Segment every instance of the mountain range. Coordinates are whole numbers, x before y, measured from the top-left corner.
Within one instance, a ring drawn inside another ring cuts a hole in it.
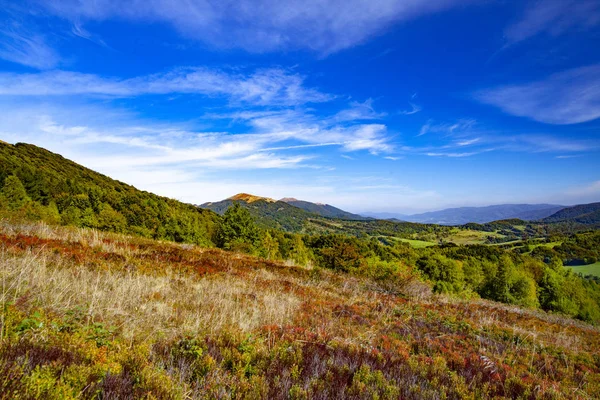
[[[526,221],[530,221],[539,220],[548,217],[565,208],[565,206],[548,204],[505,204],[480,207],[469,207],[451,208],[435,211],[411,215],[407,215],[387,213],[365,213],[369,216],[379,218],[401,220],[411,222],[447,225],[462,225],[468,223],[485,223],[498,220],[511,219],[520,219]]]
[[[373,219],[371,218],[348,212],[328,204],[314,203],[293,198],[284,198],[279,201],[281,201],[302,209],[309,212],[317,214],[324,217],[351,220],[362,220]]]
[[[551,216],[561,210],[566,206],[547,204],[509,204],[480,207],[467,207],[453,208],[411,215],[388,213],[365,213],[361,215],[342,210],[331,205],[300,200],[293,198],[283,198],[279,200],[244,193],[240,193],[222,201],[204,203],[200,207],[212,210],[221,214],[235,201],[243,202],[250,208],[256,210],[261,209],[261,213],[255,212],[255,217],[261,218],[265,211],[270,208],[279,210],[278,214],[282,214],[282,211],[291,212],[299,218],[305,218],[318,216],[327,218],[347,220],[362,221],[377,219],[385,219],[393,221],[445,225],[463,225],[469,223],[477,223],[481,224],[499,220],[518,219],[525,221],[537,221]],[[283,203],[297,208],[311,214],[309,215],[301,213],[297,210],[293,211]],[[272,212],[267,213],[272,216],[276,214]]]
[[[465,225],[470,223],[481,224],[502,220],[519,221],[536,221],[542,223],[567,223],[582,226],[594,226],[600,223],[600,203],[594,203],[569,207],[547,204],[512,204],[481,207],[462,207],[412,215],[401,215],[386,213],[377,214],[369,213],[367,217],[351,213],[330,205],[299,200],[292,198],[284,198],[279,200],[244,193],[240,193],[222,201],[205,203],[199,206],[222,215],[235,201],[248,209],[260,225],[292,232],[306,231],[308,225],[317,226],[325,226],[329,229],[348,229],[349,225],[362,230],[372,228],[373,224],[386,222],[393,224],[407,223],[435,225]]]
[[[32,145],[19,143],[15,145],[0,143],[0,177],[2,181],[8,176],[15,174],[22,180],[31,198],[43,204],[56,203],[59,212],[83,225],[100,226],[104,223],[123,231],[140,233],[146,236],[175,240],[201,231],[204,237],[210,237],[217,215],[199,211],[197,207],[141,191],[90,170],[49,151]],[[318,230],[350,232],[379,232],[384,225],[386,230],[411,229],[417,229],[413,223],[452,225],[463,225],[470,222],[485,223],[498,220],[515,219],[582,226],[595,226],[600,224],[600,202],[569,207],[547,204],[519,204],[455,208],[409,216],[397,215],[404,225],[390,219],[391,215],[373,214],[363,216],[348,212],[327,204],[314,203],[291,198],[276,199],[241,193],[221,201],[202,204],[200,208],[209,209],[221,215],[236,201],[246,207],[260,224],[266,227],[295,232]],[[369,218],[378,216],[389,220],[385,221]],[[72,183],[75,178],[79,179],[76,185]]]

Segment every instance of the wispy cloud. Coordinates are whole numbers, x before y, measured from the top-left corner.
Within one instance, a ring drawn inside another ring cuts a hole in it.
[[[56,15],[75,21],[106,20],[114,18],[153,22],[166,22],[184,35],[221,48],[241,48],[253,52],[261,52],[282,49],[310,49],[325,54],[335,52],[359,44],[380,33],[395,23],[409,20],[471,2],[471,0],[410,0],[406,1],[384,0],[375,2],[366,0],[354,0],[325,2],[318,0],[309,0],[301,2],[284,2],[272,0],[229,1],[193,0],[156,0],[151,2],[137,1],[124,3],[111,0],[41,0],[37,2]]]
[[[509,43],[514,43],[522,41],[543,33],[555,36],[563,34],[571,30],[582,30],[596,25],[600,23],[600,3],[595,0],[539,0],[537,1],[530,1],[527,7],[521,18],[506,28],[505,32],[505,36]]]
[[[557,159],[565,159],[578,158],[582,156],[583,155],[561,155],[554,157]]]
[[[382,112],[378,112],[374,110],[373,104],[373,100],[370,98],[363,102],[357,102],[355,101],[350,103],[350,107],[340,111],[333,117],[335,121],[341,122],[346,121],[369,120],[380,119],[386,116],[387,114]]]
[[[411,109],[409,110],[404,110],[400,111],[400,114],[405,115],[412,115],[422,111],[422,107],[412,102],[408,102],[411,107]]]
[[[150,75],[127,79],[101,77],[97,75],[63,71],[53,71],[31,74],[0,73],[0,95],[31,96],[85,95],[102,95],[118,97],[130,97],[148,94],[164,94],[175,93],[202,94],[212,96],[225,95],[239,101],[251,102],[256,105],[293,105],[331,100],[333,96],[305,87],[303,77],[278,68],[257,70],[249,74],[204,68],[178,68],[166,73]]]
[[[355,151],[366,150],[373,154],[386,153],[393,150],[393,146],[390,141],[386,125],[378,123],[361,123],[362,118],[358,117],[354,120],[338,121],[335,117],[331,118],[322,115],[318,116],[307,111],[299,110],[285,110],[280,112],[273,112],[265,115],[261,113],[255,114],[248,114],[246,121],[258,133],[273,140],[281,141],[286,140],[297,140],[307,143],[338,143],[344,151]]]
[[[442,157],[457,158],[468,157],[476,155],[489,150],[482,150],[484,151],[464,152],[459,153],[455,152],[444,152],[440,153],[436,152],[431,152],[423,153],[427,156],[432,157]]]
[[[524,135],[507,136],[490,139],[496,142],[496,144],[503,144],[503,150],[524,151],[534,153],[548,152],[579,153],[594,151],[600,149],[600,140],[583,140],[567,137],[567,138],[548,135],[534,134],[522,134]]]
[[[72,34],[78,37],[89,41],[107,49],[111,49],[111,47],[98,35],[92,33],[86,30],[80,23],[76,22],[72,24],[71,31]]]
[[[515,116],[526,117],[541,122],[552,124],[574,124],[593,120],[600,117],[600,64],[572,69],[552,75],[546,79],[530,83],[507,85],[479,91],[474,94],[475,99],[483,103],[495,106],[507,113]]]
[[[455,133],[464,132],[469,130],[476,125],[477,121],[473,119],[461,119],[457,121],[452,123],[436,123],[432,120],[430,120],[425,124],[421,128],[417,136],[422,136],[429,133],[441,133],[451,135]]]
[[[47,42],[46,38],[41,34],[28,30],[17,24],[8,24],[0,29],[0,58],[12,62],[39,69],[48,69],[56,67],[61,61],[61,57]]]
[[[456,145],[461,147],[466,146],[470,146],[474,144],[479,143],[481,140],[481,138],[474,138],[472,139],[462,140],[456,141]]]

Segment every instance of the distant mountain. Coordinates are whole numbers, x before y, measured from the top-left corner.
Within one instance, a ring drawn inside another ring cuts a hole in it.
[[[389,220],[402,221],[408,216],[404,214],[403,214],[384,212],[362,212],[361,215],[368,217],[379,219]]]
[[[564,208],[557,212],[543,219],[542,222],[553,223],[557,223],[562,222],[582,224],[587,225],[600,226],[600,202],[595,203],[585,204]]]
[[[327,204],[315,203],[300,200],[293,198],[283,198],[279,200],[304,210],[325,217],[352,220],[366,220],[370,218],[348,212]]]
[[[448,225],[461,225],[469,223],[478,223],[482,224],[498,220],[517,219],[528,221],[542,219],[552,215],[564,208],[564,206],[545,204],[507,204],[503,205],[495,205],[483,207],[470,207],[452,208],[431,212],[406,216],[401,217],[404,221]]]
[[[242,206],[248,209],[258,224],[270,228],[279,229],[291,232],[298,232],[303,230],[307,220],[320,217],[320,215],[312,213],[282,201],[277,201],[273,199],[244,193],[241,193],[221,201],[204,203],[199,207],[211,210],[219,214],[223,214],[230,207],[235,203],[239,203]]]
[[[290,232],[297,232],[304,231],[307,226],[313,224],[328,225],[327,219],[338,219],[352,221],[365,221],[373,219],[347,212],[327,204],[312,203],[291,198],[285,198],[277,200],[245,193],[240,193],[221,201],[204,203],[198,207],[211,210],[222,215],[233,203],[238,203],[248,209],[258,223],[265,227],[279,229]]]

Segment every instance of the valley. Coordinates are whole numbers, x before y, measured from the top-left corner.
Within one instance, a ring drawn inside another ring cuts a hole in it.
[[[36,146],[0,143],[0,277],[2,310],[0,332],[0,399],[35,391],[37,398],[271,398],[275,399],[362,398],[591,398],[600,387],[599,370],[600,279],[598,272],[600,240],[594,204],[562,209],[559,215],[540,221],[507,220],[451,226],[359,218],[336,208],[322,208],[243,193],[226,200],[196,206],[144,192],[86,168]],[[327,216],[333,209],[344,218]]]

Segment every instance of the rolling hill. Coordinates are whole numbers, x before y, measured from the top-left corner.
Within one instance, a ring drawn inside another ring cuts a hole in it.
[[[600,226],[600,202],[587,204],[577,205],[565,208],[541,220],[547,223],[574,223],[587,225]]]
[[[284,198],[279,200],[281,201],[315,214],[325,217],[330,218],[353,220],[361,220],[372,219],[370,218],[348,212],[327,204],[316,203],[300,200],[293,198]]]
[[[205,203],[199,206],[222,215],[230,207],[236,202],[250,211],[257,224],[265,228],[278,229],[288,232],[313,234],[320,233],[335,233],[356,236],[370,235],[375,236],[395,236],[421,232],[434,232],[447,231],[447,227],[400,221],[379,220],[370,218],[364,218],[357,219],[328,217],[300,208],[281,200],[277,201],[267,198],[249,194],[241,193],[221,201]],[[355,215],[339,210],[346,215]],[[328,207],[323,210],[332,210]],[[340,210],[334,207],[330,208]]]
[[[320,216],[297,207],[282,201],[276,201],[269,198],[241,193],[221,201],[204,203],[198,207],[210,210],[222,215],[230,207],[235,203],[238,203],[249,210],[251,214],[259,225],[267,228],[278,229],[290,232],[298,232],[302,231],[307,221],[312,218],[319,218]]]
[[[47,217],[49,213],[57,223],[139,235],[151,238],[193,243],[211,246],[215,229],[220,217],[213,212],[144,191],[91,170],[50,151],[30,144],[20,143],[13,145],[2,142],[0,146],[0,185],[3,185],[7,177],[15,175],[25,188],[27,197],[34,202],[24,213]]]
[[[412,222],[448,225],[461,225],[469,223],[485,223],[499,220],[514,219],[519,219],[527,221],[538,220],[549,216],[564,208],[564,206],[545,204],[505,204],[503,205],[495,205],[483,207],[469,207],[451,208],[437,211],[418,214],[401,216],[401,220]]]

